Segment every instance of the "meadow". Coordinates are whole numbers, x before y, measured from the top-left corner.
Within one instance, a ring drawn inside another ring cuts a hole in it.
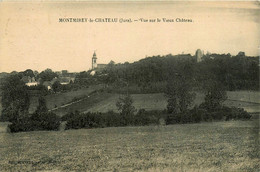
[[[77,110],[81,112],[106,112],[110,110],[117,111],[116,103],[121,95],[112,93],[102,92],[97,91],[96,93],[92,94],[95,90],[100,89],[99,85],[94,87],[85,88],[74,91],[63,93],[53,94],[45,96],[46,100],[48,109],[53,109],[57,106],[57,109],[52,111],[61,117],[68,112],[73,112]],[[228,106],[233,106],[243,108],[247,111],[252,113],[256,112],[260,112],[260,92],[256,91],[227,91],[228,99],[223,103]],[[138,111],[138,109],[153,110],[162,110],[166,109],[167,105],[167,99],[163,93],[156,93],[154,94],[132,94],[133,100],[134,100],[133,104]],[[38,97],[32,97],[29,112],[32,113],[35,111],[38,105]],[[196,97],[192,106],[197,105],[203,102],[204,96],[202,92],[197,92]],[[75,99],[77,99],[75,103],[71,104]],[[0,115],[1,113],[1,101],[0,103]]]
[[[78,90],[66,92],[64,93],[51,94],[46,96],[45,97],[48,109],[52,109],[56,107],[59,107],[63,105],[72,101],[73,101],[74,98],[82,98],[88,95],[92,92],[96,90],[98,88],[92,87],[88,87],[90,88],[83,88]],[[31,113],[35,111],[37,106],[38,106],[38,97],[31,97],[30,102],[31,100],[30,105],[29,112],[31,112]]]
[[[45,96],[47,107],[48,109],[52,109],[56,107],[60,107],[66,104],[71,102],[76,98],[83,98],[87,96],[93,92],[94,91],[100,89],[100,86],[96,86],[94,87],[82,88],[78,90],[62,93],[52,94]],[[30,98],[30,103],[29,112],[32,113],[35,111],[38,105],[38,97],[34,96],[33,96],[31,97]],[[0,116],[1,114],[2,109],[1,102],[1,96],[0,98]]]
[[[228,99],[223,103],[226,105],[231,107],[232,106],[243,108],[249,112],[260,112],[260,101],[259,96],[260,98],[260,92],[252,91],[234,91],[232,92],[228,91],[227,93]],[[167,99],[164,95],[163,93],[157,93],[153,94],[135,94],[131,95],[133,99],[133,105],[134,105],[136,109],[155,110],[162,110],[166,109],[167,105]],[[121,95],[117,94],[113,94],[107,99],[102,100],[99,102],[95,104],[86,111],[84,112],[106,112],[110,110],[117,111],[116,103]],[[192,106],[201,104],[204,100],[204,94],[200,92],[197,92]],[[82,104],[84,104],[83,101]]]
[[[126,127],[72,130],[60,131],[42,131],[10,134],[3,131],[7,124],[0,123],[0,171],[39,171],[43,170],[48,171],[204,171],[258,171],[260,162],[259,159],[259,122],[257,118],[249,121],[210,122],[206,123],[176,125],[160,126]]]

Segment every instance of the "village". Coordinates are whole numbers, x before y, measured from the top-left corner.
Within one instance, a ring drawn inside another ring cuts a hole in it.
[[[259,80],[260,10],[259,2],[251,1],[244,2],[225,1],[143,1],[116,2],[104,1],[63,1],[19,2],[4,0],[0,2],[0,142],[0,172],[35,172],[83,172],[87,171],[138,172],[258,172],[260,168],[259,143],[260,95],[260,84]]]

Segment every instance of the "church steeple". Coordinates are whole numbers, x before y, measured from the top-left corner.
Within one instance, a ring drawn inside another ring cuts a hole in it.
[[[94,51],[92,59],[92,70],[96,68],[97,68],[97,61],[96,52]]]
[[[94,58],[96,58],[96,52],[94,50],[93,57]]]

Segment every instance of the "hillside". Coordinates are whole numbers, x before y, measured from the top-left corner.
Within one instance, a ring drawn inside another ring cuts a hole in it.
[[[260,96],[260,92],[238,91],[234,92],[228,92],[228,100],[227,100],[223,103],[228,106],[232,106],[244,108],[248,111],[251,112],[260,112],[260,100],[257,98]],[[166,109],[167,104],[167,100],[164,95],[165,94],[159,93],[155,93],[157,94],[133,94],[132,97],[134,101],[133,105],[134,105],[136,109],[157,110],[162,110]],[[116,102],[118,99],[120,95],[116,94],[107,99],[102,101],[98,103],[86,111],[97,112],[106,112],[110,110],[112,110],[117,111]],[[204,98],[203,94],[198,92],[194,101],[193,106],[198,105],[203,102]]]
[[[63,93],[60,93],[48,95],[44,97],[46,100],[47,105],[48,109],[52,109],[56,107],[59,107],[63,105],[71,102],[76,98],[83,98],[88,95],[94,91],[99,89],[97,86],[95,87],[84,88],[74,91],[67,92]],[[35,111],[38,104],[38,97],[31,97],[31,103],[29,111],[32,112],[34,112]]]
[[[204,90],[205,85],[214,81],[223,86],[227,91],[244,90],[259,90],[259,67],[258,65],[259,57],[251,57],[243,55],[232,56],[229,54],[210,54],[203,56],[201,62],[197,62],[195,57],[189,54],[179,55],[170,55],[148,57],[133,63],[115,64],[110,64],[102,70],[96,71],[95,75],[90,74],[91,71],[78,73],[74,82],[81,85],[100,83],[106,84],[111,87],[114,92],[118,92],[123,87],[137,87],[136,90],[132,90],[132,93],[161,93],[165,88],[165,84],[171,79],[175,80],[177,76],[181,76],[199,90]]]
[[[54,111],[56,114],[63,115],[70,112],[77,110],[81,112],[106,112],[112,110],[117,111],[116,103],[120,96],[120,94],[108,93],[102,92],[104,93],[97,93],[92,95],[86,99],[83,100],[74,104],[72,104]],[[228,106],[232,106],[244,108],[249,112],[260,112],[260,102],[259,100],[260,92],[252,91],[233,91],[228,93],[227,91],[228,99],[223,103]],[[166,109],[167,104],[167,100],[163,93],[157,93],[153,94],[133,94],[131,95],[133,99],[134,103],[133,104],[137,110],[141,109],[152,110],[162,110]],[[193,105],[198,105],[203,102],[205,96],[201,93],[197,93]]]
[[[45,96],[47,104],[48,109],[54,109],[56,104],[58,109],[52,111],[60,116],[73,111],[77,110],[81,112],[106,112],[110,110],[117,111],[116,103],[121,94],[98,92],[91,95],[96,89],[100,89],[100,86],[94,86],[96,87],[85,88],[75,91],[65,93],[55,94]],[[259,98],[260,96],[260,92],[254,91],[227,91],[228,99],[225,103],[228,106],[232,106],[245,108],[249,112],[260,112],[260,102]],[[155,93],[153,94],[132,94],[134,105],[136,109],[157,110],[164,110],[167,105],[167,100],[163,93]],[[38,100],[37,97],[32,97],[29,112],[34,112],[38,104]],[[194,101],[194,105],[199,105],[203,101],[204,97],[202,93],[197,93]],[[0,103],[0,115],[1,113],[1,101]]]
[[[47,107],[48,109],[52,109],[56,107],[60,107],[71,102],[75,101],[75,99],[79,99],[83,98],[87,96],[93,92],[100,89],[101,87],[97,85],[97,86],[86,88],[84,88],[77,90],[63,93],[51,94],[44,97],[46,99]],[[32,113],[35,111],[38,105],[38,97],[32,96],[30,98],[30,103],[29,112]],[[2,112],[1,100],[1,96],[0,98],[0,116]]]

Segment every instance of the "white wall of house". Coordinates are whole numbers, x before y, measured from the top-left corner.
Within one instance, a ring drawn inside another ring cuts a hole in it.
[[[30,87],[31,86],[37,86],[38,84],[38,82],[29,82],[25,84]]]

